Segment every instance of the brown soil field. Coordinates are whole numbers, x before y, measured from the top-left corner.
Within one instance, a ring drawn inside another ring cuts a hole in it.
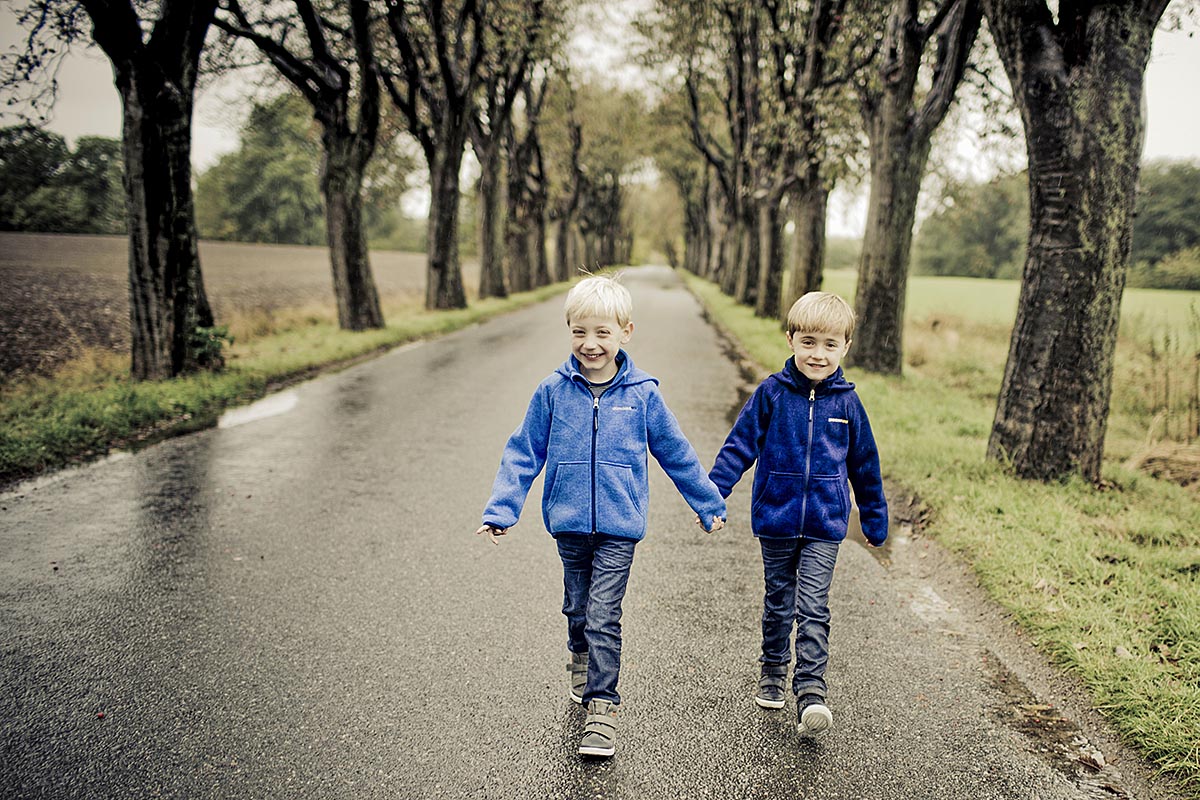
[[[0,232],[0,378],[47,373],[91,347],[129,352],[128,241],[123,237]],[[334,309],[330,263],[327,248],[202,241],[199,246],[204,283],[219,324],[232,313],[321,305]],[[370,260],[378,289],[383,298],[424,294],[425,260],[424,254],[373,250]],[[478,263],[466,262],[462,270],[470,292],[478,283]]]

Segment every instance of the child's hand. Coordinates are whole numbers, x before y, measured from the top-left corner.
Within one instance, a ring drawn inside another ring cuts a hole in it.
[[[723,529],[725,523],[724,520],[716,516],[712,517],[711,527],[706,530],[699,516],[697,515],[694,521],[703,530],[707,533],[711,534]]]
[[[497,528],[488,524],[484,524],[476,531],[476,535],[487,534],[489,539],[493,544],[498,545],[499,543],[498,536],[506,535],[508,529],[504,528]]]

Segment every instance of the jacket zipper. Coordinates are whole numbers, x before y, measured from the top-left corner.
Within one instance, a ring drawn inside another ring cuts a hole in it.
[[[596,491],[597,453],[598,421],[599,397],[593,397],[593,427],[591,443],[591,526],[593,536],[597,533]]]
[[[803,535],[805,525],[809,485],[814,423],[815,387],[810,388],[806,450],[806,457],[802,498],[801,529],[801,535]]]

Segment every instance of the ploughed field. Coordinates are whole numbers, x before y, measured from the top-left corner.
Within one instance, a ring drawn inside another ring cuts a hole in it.
[[[122,237],[0,232],[0,377],[49,372],[90,347],[128,353],[130,340],[127,269],[128,241]],[[331,271],[327,248],[201,241],[199,248],[205,286],[219,325],[235,313],[313,306],[334,307]],[[381,297],[423,295],[425,283],[425,255],[373,250],[370,260]],[[470,288],[478,284],[478,265],[464,264],[464,280]]]

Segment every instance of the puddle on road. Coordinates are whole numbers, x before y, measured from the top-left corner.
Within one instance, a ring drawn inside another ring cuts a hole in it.
[[[998,705],[993,711],[1000,722],[1024,735],[1031,743],[1030,751],[1039,756],[1083,790],[1088,798],[1133,798],[1127,789],[1122,787],[1123,779],[1119,771],[1107,762],[1102,752],[1092,744],[1076,724],[1062,715],[1053,705],[1040,702],[1021,680],[990,651],[984,651],[984,663],[991,685],[998,693]]]
[[[217,428],[229,428],[286,413],[295,407],[298,403],[298,394],[294,391],[285,391],[266,397],[247,406],[236,408],[226,412],[219,417]]]

